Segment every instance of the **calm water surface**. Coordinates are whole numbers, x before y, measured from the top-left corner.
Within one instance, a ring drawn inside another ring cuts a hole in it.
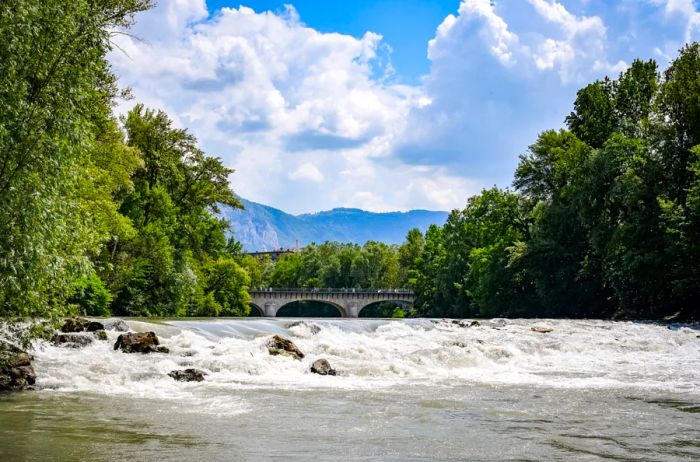
[[[422,320],[399,321],[262,319],[258,320],[168,321],[159,325],[128,321],[133,330],[156,330],[171,355],[129,355],[111,350],[117,333],[110,333],[110,341],[76,350],[36,344],[38,391],[0,396],[0,460],[280,460],[700,460],[700,331],[692,327],[594,321],[519,321],[491,320],[470,328]],[[263,344],[275,332],[289,337],[307,354],[303,361],[268,355]],[[172,369],[196,366],[209,374],[203,383],[177,383],[165,374]],[[308,373],[309,364],[319,357],[327,358],[339,372],[337,377],[323,377]],[[541,334],[529,330],[533,325],[553,327],[551,334]]]

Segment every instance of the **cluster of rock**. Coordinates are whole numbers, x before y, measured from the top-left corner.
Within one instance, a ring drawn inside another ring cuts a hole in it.
[[[109,319],[102,321],[92,321],[85,318],[78,317],[66,319],[58,332],[50,339],[55,345],[75,348],[79,348],[93,343],[95,339],[105,341],[109,339],[105,330],[111,330],[125,332],[129,330],[128,326],[122,319]]]
[[[28,387],[34,385],[36,379],[36,375],[31,363],[33,357],[26,352],[6,341],[0,340],[0,391],[17,391]]]
[[[120,349],[122,352],[129,353],[139,353],[146,354],[154,352],[161,353],[169,353],[170,351],[167,347],[161,346],[158,338],[154,332],[132,332],[119,335],[114,345],[114,350]]]
[[[191,368],[181,370],[174,370],[167,374],[177,381],[184,381],[189,382],[194,381],[199,382],[203,381],[206,374],[202,371],[197,369]]]
[[[266,346],[270,355],[282,355],[291,357],[298,360],[302,360],[305,356],[295,344],[290,340],[275,334],[273,337],[269,339]],[[332,368],[329,362],[325,359],[318,359],[311,365],[310,372],[322,375],[336,375],[336,370]]]
[[[122,319],[93,320],[77,317],[67,319],[51,338],[53,344],[60,347],[79,348],[92,344],[96,340],[107,341],[109,338],[106,331],[122,332],[117,338],[113,348],[124,353],[139,353],[143,354],[156,353],[169,354],[169,349],[161,344],[155,332],[131,332],[128,325]],[[6,341],[0,340],[0,391],[15,391],[27,388],[35,384],[36,375],[31,363],[33,356]],[[269,354],[287,356],[300,361],[306,356],[291,340],[275,334],[266,344]],[[199,369],[189,368],[181,370],[173,370],[167,374],[175,380],[187,382],[202,382],[207,374]],[[310,370],[314,374],[335,376],[337,372],[326,359],[321,358],[312,363]]]
[[[68,318],[51,339],[54,345],[65,347],[78,348],[91,344],[96,340],[108,341],[107,330],[121,332],[114,345],[114,350],[119,350],[125,353],[139,353],[143,354],[156,353],[169,354],[169,349],[161,344],[155,332],[131,332],[128,325],[122,319],[109,319],[98,321],[81,318]],[[36,375],[31,363],[33,356],[4,340],[0,340],[0,391],[14,391],[31,387],[36,382]],[[267,341],[266,346],[269,354],[275,356],[287,356],[300,361],[306,356],[291,340],[275,334]],[[207,374],[199,369],[189,368],[181,370],[173,370],[167,374],[175,380],[187,382],[202,382]],[[310,372],[321,375],[335,376],[337,372],[326,359],[321,358],[314,361],[310,368]],[[463,328],[478,327],[482,325],[479,321],[450,320],[432,320],[433,323],[448,326],[455,325]],[[545,334],[554,331],[550,326],[532,326],[531,331]],[[493,328],[504,327],[505,320],[496,319],[488,322]],[[459,341],[456,346],[465,346]]]

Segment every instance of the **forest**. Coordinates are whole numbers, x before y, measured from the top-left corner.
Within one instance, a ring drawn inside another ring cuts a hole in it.
[[[245,264],[255,286],[276,287],[410,287],[417,293],[417,305],[401,315],[435,317],[547,317],[642,319],[697,319],[700,312],[700,44],[687,45],[663,73],[654,61],[635,60],[618,78],[593,82],[580,90],[565,121],[566,129],[544,131],[520,158],[511,190],[492,187],[469,199],[464,210],[453,210],[444,226],[431,226],[424,235],[417,230],[410,231],[404,244],[396,247],[369,241],[365,246],[334,243],[310,246],[297,254],[286,255],[277,262],[251,261]]]
[[[127,31],[137,13],[152,6],[149,0],[75,0],[68,2],[9,0],[0,3],[0,200],[0,316],[12,320],[56,318],[79,313],[95,316],[244,316],[250,313],[249,287],[407,287],[416,291],[417,303],[409,311],[388,307],[379,315],[445,317],[541,317],[655,319],[698,319],[700,302],[700,45],[687,45],[663,72],[654,61],[637,60],[615,79],[605,78],[579,90],[563,129],[543,131],[520,158],[511,189],[492,187],[469,199],[464,210],[453,210],[444,226],[431,226],[425,234],[412,229],[402,245],[325,243],[307,247],[275,261],[245,256],[219,211],[221,205],[241,207],[230,185],[232,171],[219,158],[202,153],[193,134],[175,126],[167,114],[134,102],[128,114],[116,115],[117,102],[131,101],[107,63],[112,34]]]

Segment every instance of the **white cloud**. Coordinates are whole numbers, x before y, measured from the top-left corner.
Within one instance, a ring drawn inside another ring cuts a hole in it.
[[[684,22],[684,41],[689,42],[699,39],[700,25],[700,14],[696,0],[646,0],[652,4],[663,8],[665,14],[665,18],[672,21],[676,17],[681,17]]]
[[[305,163],[300,166],[293,172],[289,174],[289,178],[296,180],[302,180],[314,182],[322,182],[324,178],[323,174],[319,170],[316,166],[310,163]]]
[[[550,38],[546,38],[538,47],[538,54],[534,57],[536,66],[541,70],[551,70],[557,62],[571,62],[575,57],[575,51],[571,45],[567,42],[554,40]]]
[[[392,71],[385,55],[388,50],[379,34],[368,32],[359,38],[335,33],[321,33],[302,24],[295,9],[289,5],[280,15],[269,12],[257,13],[248,7],[224,8],[210,16],[202,0],[163,0],[156,9],[141,15],[135,33],[144,40],[118,36],[118,50],[111,55],[111,60],[123,84],[131,86],[137,100],[167,111],[178,125],[189,128],[198,138],[208,153],[221,156],[226,164],[236,169],[232,181],[237,193],[247,198],[281,207],[294,213],[352,204],[370,209],[407,209],[412,207],[441,208],[456,206],[437,195],[416,198],[415,203],[407,201],[411,182],[432,181],[440,168],[431,166],[417,173],[397,160],[385,162],[412,106],[429,104],[418,88],[386,82]],[[431,189],[461,195],[459,204],[473,191],[457,177],[444,186],[437,184]],[[372,178],[354,172],[373,172]],[[371,191],[372,195],[357,194],[363,191]]]
[[[450,44],[454,44],[453,36],[460,34],[452,31],[456,24],[459,28],[459,21],[465,17],[480,18],[480,37],[489,48],[490,52],[505,66],[516,64],[512,49],[518,45],[518,36],[510,31],[504,20],[495,13],[488,0],[463,0],[459,8],[459,17],[449,14],[438,27],[435,38],[429,41],[428,48],[428,56],[430,60],[440,59],[441,54],[449,51]]]
[[[552,70],[558,65],[560,70],[559,74],[563,82],[584,80],[592,62],[597,71],[610,71],[615,66],[607,64],[606,57],[607,29],[602,19],[597,16],[582,16],[578,17],[568,11],[564,5],[556,1],[538,0],[528,0],[538,15],[559,28],[561,38],[557,39],[549,37],[545,38],[536,45],[537,52],[532,55],[535,63],[540,70]]]
[[[406,127],[394,147],[396,154],[407,163],[439,165],[445,167],[454,175],[481,179],[480,183],[508,185],[519,156],[533,142],[540,131],[561,126],[579,87],[592,80],[626,68],[624,60],[608,57],[608,28],[603,18],[595,14],[574,14],[564,3],[548,0],[529,0],[525,2],[497,2],[495,7],[487,0],[462,0],[457,15],[449,15],[438,28],[428,47],[431,69],[424,81],[423,98],[432,104],[411,106]],[[434,194],[428,194],[429,186],[423,194],[437,200]]]
[[[694,36],[700,28],[700,14],[697,10],[696,2],[693,0],[668,0],[666,4],[666,10],[667,14],[679,13],[684,16],[687,20],[685,39],[686,42],[693,40]]]
[[[120,35],[110,59],[123,84],[132,87],[137,101],[166,110],[179,126],[190,128],[208,153],[219,156],[237,172],[232,179],[235,190],[242,196],[296,213],[351,205],[372,210],[439,209],[462,208],[468,196],[491,184],[508,185],[519,155],[541,130],[559,126],[571,106],[577,88],[591,80],[622,71],[633,57],[673,56],[682,43],[700,30],[700,18],[693,0],[622,0],[618,3],[580,0],[499,1],[494,8],[488,0],[462,0],[455,14],[446,16],[427,45],[430,72],[415,86],[399,85],[392,80],[391,49],[378,33],[368,32],[359,37],[335,33],[323,33],[303,24],[292,6],[280,13],[258,12],[244,6],[209,12],[204,0],[161,0],[156,8],[139,16],[135,32],[143,41]]]

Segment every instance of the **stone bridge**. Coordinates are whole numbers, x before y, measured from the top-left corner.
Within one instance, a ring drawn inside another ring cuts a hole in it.
[[[275,317],[280,308],[289,303],[305,301],[318,301],[334,306],[340,313],[341,317],[357,318],[361,310],[369,305],[380,302],[398,302],[411,305],[416,298],[412,290],[402,289],[308,289],[264,288],[249,290],[252,304],[266,317]]]

